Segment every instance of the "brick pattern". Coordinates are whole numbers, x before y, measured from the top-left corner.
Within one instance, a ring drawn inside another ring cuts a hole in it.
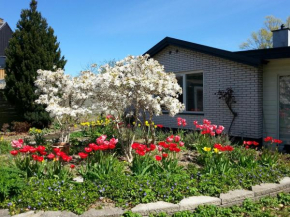
[[[173,46],[168,46],[158,53],[153,58],[159,61],[165,68],[166,72],[180,72],[203,71],[204,83],[204,115],[188,115],[180,114],[179,116],[187,119],[188,125],[186,128],[193,128],[192,122],[195,120],[201,121],[204,117],[210,120],[215,124],[221,125],[225,126],[226,130],[228,129],[232,120],[232,116],[224,101],[220,100],[215,94],[218,90],[224,90],[229,87],[233,88],[237,103],[233,105],[234,111],[238,113],[238,117],[235,120],[231,130],[230,135],[258,139],[262,137],[262,69],[250,66],[221,58]],[[155,123],[164,125],[165,127],[176,128],[176,117],[172,118],[167,115],[163,115],[155,118]]]

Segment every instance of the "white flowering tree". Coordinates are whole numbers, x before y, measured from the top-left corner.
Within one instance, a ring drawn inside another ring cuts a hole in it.
[[[124,122],[124,111],[130,116],[131,116],[135,124],[134,129],[140,123],[145,132],[145,122],[148,121],[150,129],[152,137],[151,143],[155,143],[154,125],[152,125],[152,120],[154,116],[162,115],[162,110],[167,110],[171,116],[173,116],[184,109],[184,106],[178,99],[179,94],[182,94],[182,89],[178,83],[174,73],[166,73],[163,66],[159,64],[156,60],[149,58],[149,54],[142,56],[129,56],[118,62],[113,67],[108,65],[104,66],[101,73],[97,76],[97,89],[104,112],[115,114],[117,124],[116,125],[120,135],[122,135],[122,130],[120,126],[120,122]],[[132,161],[131,146],[135,138],[134,132],[130,138],[130,142],[122,143],[122,147],[129,162]],[[144,133],[145,137],[145,143],[149,144],[150,142],[147,136],[149,134]]]
[[[93,91],[95,87],[96,80],[96,75],[91,72],[87,71],[82,72],[80,76],[72,78],[68,74],[67,76],[61,68],[55,71],[37,70],[38,76],[35,82],[39,96],[38,100],[35,101],[40,104],[46,105],[46,111],[53,117],[58,121],[61,127],[61,133],[60,142],[66,143],[69,141],[70,129],[70,125],[77,122],[80,118],[84,116],[92,113],[96,107],[95,102],[95,94]]]

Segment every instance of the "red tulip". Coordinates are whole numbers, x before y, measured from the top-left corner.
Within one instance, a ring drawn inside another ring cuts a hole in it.
[[[162,159],[162,157],[158,155],[156,155],[155,158],[157,161],[161,161]]]
[[[31,147],[29,151],[30,153],[34,153],[38,150],[36,148],[32,147]]]
[[[56,153],[60,152],[60,148],[55,148],[52,150]]]
[[[177,153],[181,151],[181,149],[177,148],[176,148],[173,150]]]
[[[81,151],[78,155],[83,159],[87,158],[88,156],[88,154],[82,152]]]
[[[85,150],[87,153],[90,153],[93,149],[89,147],[86,147]]]
[[[44,161],[44,158],[42,156],[38,156],[36,160],[40,162]]]
[[[16,154],[17,156],[18,152],[17,150],[14,150],[10,151],[11,155],[15,156]]]
[[[274,141],[272,142],[279,144],[283,143],[282,142],[282,140],[274,139]]]
[[[70,166],[71,169],[74,169],[75,167],[74,163],[73,165],[72,163]]]
[[[37,160],[38,156],[39,155],[32,155],[33,160]]]
[[[42,154],[43,156],[47,154],[47,153],[48,152],[43,151],[39,152],[41,156]]]
[[[156,149],[156,145],[154,144],[150,144],[150,150],[152,151]]]
[[[56,156],[52,153],[48,154],[50,155],[47,155],[48,160],[49,159],[52,159]]]
[[[258,146],[260,144],[258,142],[254,141],[251,143],[255,146]]]
[[[162,156],[163,158],[167,158],[168,156],[168,154],[167,153],[163,153]]]
[[[272,137],[267,137],[263,140],[266,142],[270,142],[271,141],[272,143],[273,139]]]
[[[43,146],[38,146],[37,149],[38,152],[44,152],[46,148]]]

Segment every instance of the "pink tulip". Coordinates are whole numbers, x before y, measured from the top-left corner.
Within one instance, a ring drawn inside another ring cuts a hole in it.
[[[225,128],[223,127],[225,126],[219,125],[218,130],[219,128],[222,132]]]
[[[179,135],[176,135],[174,139],[176,141],[174,142],[179,142],[181,138]]]
[[[98,145],[103,145],[104,141],[103,139],[99,138],[97,138],[96,141]]]
[[[110,144],[112,145],[116,145],[118,143],[118,139],[113,138],[111,139],[110,140]]]
[[[216,133],[219,134],[223,133],[222,132],[222,130],[218,129],[216,129]]]
[[[12,147],[15,148],[21,148],[23,143],[23,140],[21,139],[17,140],[13,140],[11,143]]]

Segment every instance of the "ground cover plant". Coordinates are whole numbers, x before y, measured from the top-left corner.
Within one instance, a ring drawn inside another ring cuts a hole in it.
[[[176,117],[176,130],[164,129],[162,124],[154,124],[153,115],[162,115],[162,109],[166,108],[172,116],[182,110],[183,106],[178,100],[181,89],[174,75],[165,73],[163,67],[157,62],[147,56],[129,57],[113,66],[106,66],[99,75],[84,71],[79,78],[69,78],[60,68],[55,72],[39,70],[39,76],[36,82],[39,89],[40,97],[37,102],[47,106],[47,111],[57,120],[57,124],[51,127],[56,131],[54,139],[46,133],[50,131],[33,128],[29,131],[30,139],[1,140],[1,159],[5,159],[5,165],[13,170],[0,170],[1,180],[6,183],[0,191],[0,207],[9,209],[12,214],[33,210],[67,210],[80,214],[92,207],[98,208],[109,205],[129,209],[140,203],[163,201],[176,203],[186,197],[197,195],[219,196],[220,193],[239,188],[247,189],[254,185],[266,182],[276,182],[290,174],[289,156],[278,153],[276,148],[282,141],[270,137],[264,138],[270,148],[258,148],[260,144],[256,141],[244,141],[240,144],[232,143],[224,132],[224,126],[216,125],[206,118],[200,124],[196,121],[189,123],[184,118]],[[54,140],[70,144],[69,150],[62,147],[53,147]],[[183,130],[184,126],[191,126],[191,130]],[[75,176],[84,182],[74,181]],[[10,177],[18,183],[8,181]]]

